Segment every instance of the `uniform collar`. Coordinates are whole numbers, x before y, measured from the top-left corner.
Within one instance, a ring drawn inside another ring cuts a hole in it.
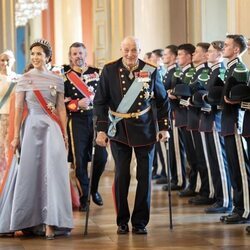
[[[220,62],[217,63],[211,66],[211,70],[213,71],[221,67],[222,65],[222,63]]]
[[[205,65],[207,64],[203,63],[199,65],[195,68],[196,70],[197,72],[198,70],[203,68],[207,66]]]
[[[191,65],[193,64],[189,64],[187,65],[182,68],[182,72],[184,72],[193,66]]]
[[[176,66],[177,68],[177,64],[175,63],[173,64],[168,67],[167,68],[168,73],[170,70],[175,68]]]
[[[238,58],[236,58],[232,60],[227,63],[227,67],[228,69],[235,65],[236,64],[241,60],[237,57]]]

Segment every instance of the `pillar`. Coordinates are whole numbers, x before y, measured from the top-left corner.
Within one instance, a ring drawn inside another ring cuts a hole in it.
[[[16,39],[15,15],[15,0],[1,0],[0,3],[0,35],[1,33],[0,40],[0,52],[1,52],[6,49],[11,49],[9,50],[15,51],[16,45],[15,43]]]

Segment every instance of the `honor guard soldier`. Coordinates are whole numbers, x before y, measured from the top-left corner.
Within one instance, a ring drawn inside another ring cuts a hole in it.
[[[130,213],[127,199],[128,195],[130,179],[130,168],[132,152],[134,150],[137,163],[136,175],[137,185],[134,208],[131,217],[132,229],[132,233],[137,234],[147,234],[146,227],[149,221],[150,213],[151,179],[154,150],[156,140],[160,140],[164,141],[168,139],[169,135],[167,130],[169,125],[168,120],[169,107],[166,92],[160,78],[159,72],[156,67],[146,63],[138,58],[140,50],[139,40],[133,37],[126,37],[121,44],[121,48],[122,58],[115,61],[104,66],[100,79],[100,84],[98,87],[94,100],[95,112],[97,116],[97,137],[96,142],[101,146],[107,146],[107,140],[109,137],[112,154],[115,162],[115,171],[114,194],[117,216],[118,234],[127,234],[129,231],[128,223],[130,219]],[[158,115],[155,117],[152,107],[153,101]],[[159,131],[157,133],[156,119],[158,121]]]
[[[245,75],[245,77],[241,77],[240,81],[234,86],[232,88],[229,96],[232,101],[236,103],[240,103],[242,109],[246,110],[245,111],[243,122],[242,131],[242,135],[246,141],[247,143],[247,151],[248,157],[250,154],[250,131],[249,127],[250,121],[250,95],[249,76],[249,72],[245,67],[245,70],[247,70],[247,74],[243,74]],[[250,226],[247,226],[246,229],[247,232],[250,233]],[[246,169],[246,172],[249,177],[249,169]],[[250,186],[248,181],[248,183],[248,189]]]
[[[69,51],[70,69],[65,74],[65,100],[68,117],[68,127],[70,139],[70,150],[72,154],[73,162],[76,171],[77,185],[80,195],[80,211],[86,211],[87,207],[87,201],[89,184],[89,180],[87,168],[91,155],[93,135],[93,100],[99,81],[99,69],[87,66],[86,61],[87,51],[85,45],[82,43],[76,42],[70,46]],[[107,159],[107,154],[106,149],[98,146],[96,146],[94,161],[94,165],[91,192],[93,202],[100,206],[103,205],[102,198],[98,191],[98,185],[100,177],[104,169]]]
[[[177,190],[184,189],[186,185],[185,166],[185,154],[184,150],[183,139],[176,126],[175,127],[174,110],[174,99],[173,102],[170,98],[170,103],[171,115],[170,113],[171,121],[171,126],[169,144],[170,169],[171,171],[171,190]],[[163,79],[163,83],[167,92],[170,90],[173,84],[172,82],[176,71],[180,70],[176,62],[177,59],[178,47],[174,45],[170,45],[165,48],[163,57],[163,61],[167,68],[167,72]],[[162,187],[164,191],[168,190],[167,178],[163,179],[160,179],[155,182],[161,184],[167,184]]]
[[[215,41],[210,44],[207,54],[211,69],[209,78],[205,85],[206,93],[200,93],[200,99],[205,103],[201,107],[200,122],[199,131],[205,135],[205,143],[204,147],[207,153],[208,163],[210,167],[211,174],[214,188],[215,202],[212,206],[205,209],[205,213],[221,213],[230,212],[232,208],[231,190],[230,179],[228,169],[227,160],[225,155],[224,140],[220,134],[221,130],[221,107],[219,106],[220,102],[215,103],[215,99],[207,98],[209,94],[210,89],[214,87],[215,83],[220,80],[221,82],[224,80],[225,68],[223,62],[222,52],[224,45],[224,41]]]
[[[154,159],[153,164],[152,174],[152,178],[153,180],[161,178],[166,178],[166,172],[164,168],[165,165],[164,160],[163,150],[162,149],[161,144],[160,142],[156,142],[155,147]],[[161,81],[163,81],[163,80],[166,70],[164,66],[163,58],[164,50],[162,49],[156,49],[152,51],[151,54],[149,62],[157,67],[161,77]],[[156,173],[158,172],[159,162],[162,168],[160,174]]]
[[[195,46],[191,44],[181,44],[178,48],[178,52],[177,59],[178,65],[182,71],[178,70],[174,74],[172,82],[171,90],[168,91],[168,95],[171,101],[171,104],[175,126],[178,128],[179,133],[183,139],[184,147],[187,158],[190,168],[189,178],[189,182],[188,186],[179,193],[180,197],[185,197],[194,196],[198,190],[197,183],[197,173],[196,169],[197,161],[195,155],[195,151],[193,142],[190,131],[186,131],[187,123],[187,100],[190,96],[190,89],[188,85],[195,71],[192,64],[192,56],[195,50]]]
[[[187,130],[190,130],[192,137],[194,141],[195,149],[197,164],[197,172],[201,180],[201,185],[199,193],[196,197],[190,199],[189,202],[195,205],[199,205],[212,204],[214,201],[214,191],[210,172],[209,164],[207,160],[205,148],[204,149],[205,141],[204,134],[199,132],[200,116],[200,107],[195,105],[194,100],[194,96],[196,92],[202,89],[204,90],[204,84],[208,81],[209,77],[209,69],[207,63],[207,52],[210,44],[201,42],[196,45],[196,49],[193,55],[192,61],[195,67],[196,71],[190,84],[189,84],[191,91],[190,105],[188,107],[188,121]]]
[[[225,40],[223,52],[223,56],[229,60],[227,66],[228,66],[225,77],[225,84],[223,96],[224,98],[221,123],[221,133],[224,138],[225,144],[225,149],[228,162],[231,183],[233,190],[233,206],[234,206],[232,214],[220,217],[221,221],[227,224],[245,223],[249,221],[249,215],[250,209],[249,204],[249,160],[245,152],[244,152],[242,139],[240,134],[242,127],[242,120],[244,113],[240,108],[239,102],[230,101],[229,96],[232,86],[236,84],[238,80],[237,79],[244,71],[237,69],[237,65],[240,61],[240,56],[247,50],[247,42],[243,35],[228,35]]]

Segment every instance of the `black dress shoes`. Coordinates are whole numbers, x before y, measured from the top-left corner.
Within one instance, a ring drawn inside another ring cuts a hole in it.
[[[161,178],[156,180],[156,184],[167,184],[168,182],[168,178],[166,177],[161,177]]]
[[[147,234],[147,230],[144,226],[144,228],[140,228],[134,227],[132,229],[132,233],[134,234],[138,234],[142,235],[145,234],[143,235]]]
[[[191,197],[196,195],[197,193],[193,190],[188,187],[188,188],[185,189],[179,192],[179,196],[182,197]]]
[[[102,206],[103,205],[103,201],[101,195],[100,196],[99,192],[95,192],[97,193],[92,193],[92,199],[95,204],[99,206]]]
[[[152,176],[152,180],[156,180],[161,178],[161,175],[157,174],[153,174]]]
[[[183,187],[176,185],[178,184],[171,183],[171,185],[170,186],[172,191],[181,190],[183,189]],[[162,189],[164,191],[168,191],[168,184],[167,184],[163,186]]]
[[[214,203],[215,201],[215,199],[213,198],[209,198],[204,196],[198,195],[196,197],[190,198],[188,202],[191,204],[198,205],[209,205]]]
[[[250,233],[250,226],[247,226],[246,229],[247,233]]]
[[[226,224],[243,224],[248,222],[250,221],[246,218],[243,218],[242,216],[237,213],[233,213],[231,214],[230,214],[226,216],[221,216],[220,220]]]
[[[232,208],[230,207],[224,207],[220,204],[218,203],[214,203],[211,207],[205,208],[204,212],[209,214],[222,213],[227,213],[231,212]]]
[[[117,230],[117,234],[128,234],[129,230],[129,228],[127,224],[121,224],[123,225],[119,225]]]

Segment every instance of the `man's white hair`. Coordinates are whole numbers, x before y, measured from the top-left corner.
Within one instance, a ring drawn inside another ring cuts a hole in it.
[[[130,42],[134,42],[139,50],[140,50],[140,44],[139,39],[133,36],[128,36],[124,38],[121,43],[121,47],[123,47],[124,44]]]

